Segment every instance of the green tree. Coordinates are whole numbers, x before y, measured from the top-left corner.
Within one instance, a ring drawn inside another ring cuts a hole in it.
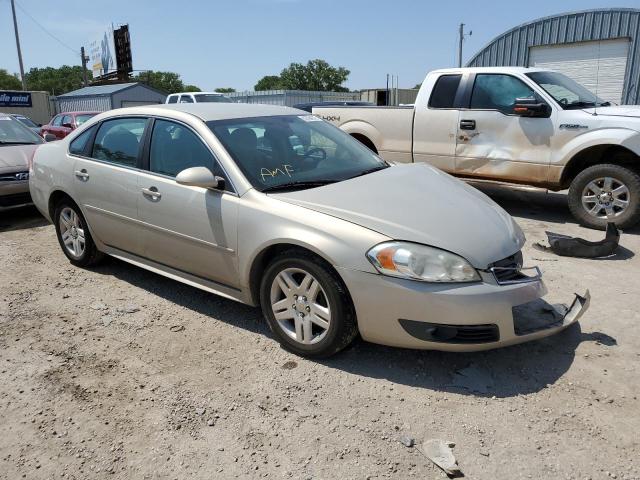
[[[185,91],[185,86],[181,79],[179,74],[173,72],[153,71],[150,70],[142,72],[133,78],[135,79],[133,80],[147,84],[151,87],[164,92],[167,94],[175,93]]]
[[[348,79],[350,71],[343,67],[333,67],[325,61],[320,59],[315,59],[310,61],[305,65],[298,63],[292,63],[280,73],[280,78],[284,89],[300,90],[325,91],[338,91],[345,92],[349,90],[341,85]]]
[[[24,75],[28,90],[42,91],[46,91],[53,95],[60,95],[83,87],[83,75],[81,66],[74,66],[64,65],[58,68],[51,67],[37,68],[32,68]],[[88,78],[92,75],[87,72]]]
[[[21,82],[17,76],[12,74],[8,73],[8,71],[4,69],[0,69],[0,89],[9,90],[21,90],[22,86]]]
[[[200,92],[201,90],[200,88],[194,85],[184,85],[183,90],[181,91],[188,92]]]
[[[274,90],[283,89],[281,78],[276,75],[268,75],[260,79],[254,87],[256,91]]]
[[[419,90],[421,87],[422,83],[419,83],[417,84],[412,88],[415,89]]]
[[[228,87],[219,87],[215,89],[215,92],[222,93],[229,93],[236,92],[236,89]]]

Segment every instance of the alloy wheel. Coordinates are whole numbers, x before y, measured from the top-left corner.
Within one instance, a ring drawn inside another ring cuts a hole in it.
[[[611,177],[602,177],[590,181],[585,187],[582,194],[582,204],[584,208],[591,216],[599,218],[612,218],[620,216],[625,212],[629,205],[629,188],[618,179]]]
[[[82,256],[85,250],[85,233],[79,216],[71,207],[65,207],[60,211],[59,220],[60,234],[64,245],[68,253],[77,259]]]
[[[279,272],[275,277],[271,285],[270,298],[271,307],[278,326],[291,338],[297,342],[307,345],[318,343],[327,335],[331,322],[331,310],[326,293],[316,278],[308,272],[299,268],[288,268]]]

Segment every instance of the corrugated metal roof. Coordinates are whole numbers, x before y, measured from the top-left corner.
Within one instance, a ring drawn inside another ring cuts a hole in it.
[[[131,83],[127,83],[108,85],[90,86],[86,87],[70,92],[57,96],[59,97],[89,96],[106,96],[111,95],[122,90],[132,87],[139,84],[138,82],[133,82]],[[147,85],[141,84],[145,86]]]
[[[629,54],[622,101],[627,104],[640,104],[640,31],[640,9],[618,8],[620,9],[602,9],[573,12],[541,18],[515,27],[495,38],[475,55],[466,65],[471,67],[490,66],[528,66],[530,47],[545,45],[561,44],[622,38],[630,38]]]

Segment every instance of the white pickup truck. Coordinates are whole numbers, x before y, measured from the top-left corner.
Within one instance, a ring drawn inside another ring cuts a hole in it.
[[[422,85],[414,107],[313,107],[313,113],[341,128],[389,161],[402,162],[426,162],[456,176],[536,186],[556,191],[569,188],[568,202],[571,212],[582,225],[603,229],[608,221],[613,221],[622,229],[640,222],[640,106],[613,106],[571,79],[557,72],[532,68],[509,67],[440,69],[429,73]]]

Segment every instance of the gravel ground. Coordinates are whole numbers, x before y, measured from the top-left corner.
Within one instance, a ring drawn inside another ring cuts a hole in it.
[[[603,234],[577,227],[567,211],[565,195],[481,187],[514,215],[529,237],[524,257],[543,268],[551,299],[568,301],[573,293],[591,289],[593,303],[579,325],[544,341],[478,354],[454,354],[393,349],[358,341],[346,351],[326,361],[309,361],[287,353],[273,340],[258,311],[111,259],[91,271],[72,267],[58,248],[53,229],[31,207],[0,215],[0,478],[78,479],[289,478],[301,479],[446,478],[417,448],[426,439],[435,438],[455,442],[454,452],[466,477],[476,479],[640,479],[639,333],[640,285],[640,230],[623,233],[619,255],[608,260],[583,260],[557,257],[531,249],[532,242],[544,240],[545,229],[597,240]],[[416,439],[416,447],[407,447],[398,440],[406,436]]]

